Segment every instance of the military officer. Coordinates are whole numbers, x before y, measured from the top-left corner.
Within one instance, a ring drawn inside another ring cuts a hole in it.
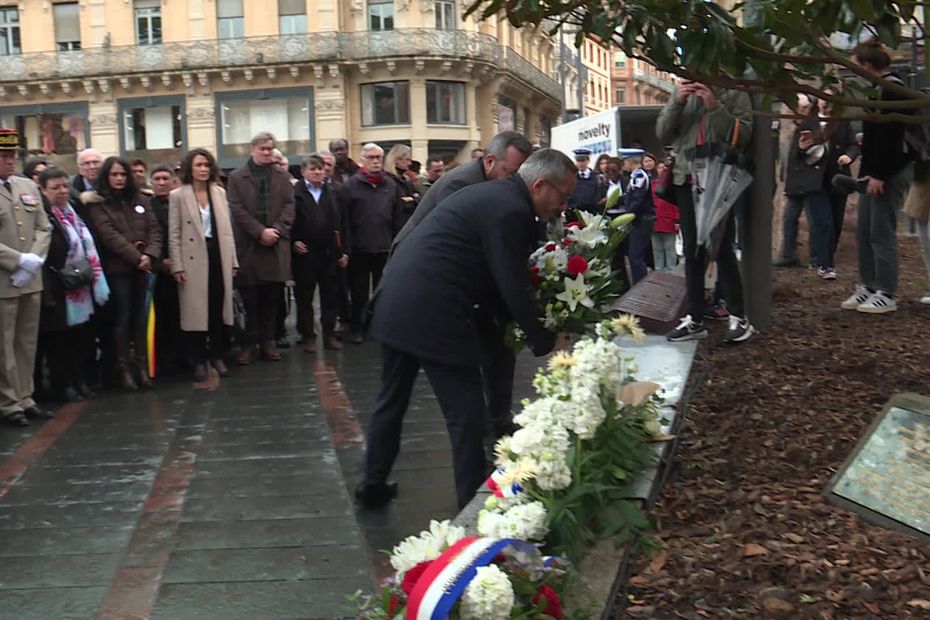
[[[576,185],[568,201],[568,208],[567,219],[571,221],[577,219],[576,211],[581,210],[591,213],[601,212],[604,208],[598,205],[598,188],[599,184],[598,175],[589,166],[591,151],[585,148],[574,149],[574,158],[578,168]]]
[[[16,426],[29,426],[29,418],[50,418],[51,414],[38,408],[32,397],[34,387],[33,377],[40,310],[40,300],[43,283],[41,269],[48,251],[51,238],[50,227],[38,188],[32,180],[15,176],[16,154],[19,148],[19,136],[16,130],[0,129],[0,421]]]

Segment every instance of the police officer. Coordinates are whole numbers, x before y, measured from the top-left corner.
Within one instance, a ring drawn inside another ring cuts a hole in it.
[[[576,186],[568,200],[567,220],[572,221],[577,219],[575,212],[580,209],[590,213],[595,213],[602,210],[598,203],[598,188],[599,184],[598,175],[589,166],[591,151],[585,148],[578,148],[573,151],[576,164],[578,169]]]
[[[16,154],[19,148],[19,135],[16,130],[0,129],[0,421],[16,426],[29,426],[28,418],[50,418],[53,414],[40,410],[32,398],[34,387],[33,377],[40,311],[40,300],[43,283],[41,269],[48,251],[51,238],[49,222],[37,186],[32,180],[15,176]]]

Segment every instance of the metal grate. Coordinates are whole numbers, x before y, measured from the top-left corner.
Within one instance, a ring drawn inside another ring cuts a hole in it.
[[[653,271],[620,298],[612,308],[612,312],[630,314],[637,316],[645,330],[654,333],[665,333],[674,328],[681,316],[686,298],[685,278],[675,273]]]

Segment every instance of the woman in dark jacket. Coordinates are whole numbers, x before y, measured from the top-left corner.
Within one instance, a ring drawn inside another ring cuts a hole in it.
[[[52,233],[48,256],[43,265],[44,286],[41,299],[40,332],[48,362],[50,384],[54,397],[70,403],[93,395],[86,383],[85,361],[89,358],[94,344],[90,321],[96,305],[105,305],[111,293],[102,270],[94,239],[88,227],[70,204],[70,181],[66,172],[58,168],[50,168],[39,174],[39,182]],[[77,286],[63,275],[81,265],[90,265],[93,281]]]
[[[98,177],[96,191],[85,192],[80,196],[90,215],[104,271],[111,289],[114,316],[113,329],[120,383],[125,389],[132,390],[151,386],[147,363],[145,299],[150,277],[154,277],[153,268],[162,253],[161,229],[147,198],[140,194],[127,161],[114,157],[105,160]],[[130,338],[134,341],[137,381],[132,372],[130,362]]]
[[[813,238],[811,242],[814,259],[818,266],[818,275],[825,280],[835,280],[833,220],[830,201],[826,189],[826,142],[817,114],[817,107],[808,95],[802,94],[799,98],[799,113],[806,115],[802,120],[798,121],[788,151],[785,190],[788,203],[785,209],[800,212],[800,206],[793,207],[791,203],[806,203],[811,221]]]
[[[396,183],[400,190],[403,203],[403,209],[404,223],[411,216],[416,208],[420,198],[420,193],[407,175],[412,161],[412,148],[402,144],[395,144],[385,157],[384,170],[392,180]]]
[[[833,110],[831,104],[825,99],[819,102],[821,118],[821,132],[826,149],[824,157],[825,167],[824,185],[830,199],[833,228],[833,251],[836,251],[843,226],[848,197],[848,193],[833,186],[832,179],[836,174],[850,175],[850,165],[859,157],[860,149],[855,139],[855,134],[849,121],[838,118],[831,118]]]

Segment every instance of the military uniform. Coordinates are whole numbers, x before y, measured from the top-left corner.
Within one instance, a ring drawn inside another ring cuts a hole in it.
[[[38,187],[29,179],[12,176],[0,181],[0,416],[22,418],[22,412],[36,408],[32,396],[34,387],[33,376],[40,310],[40,298],[43,285],[41,269],[22,286],[16,287],[10,277],[20,269],[21,255],[32,254],[44,259],[47,254],[51,238],[49,223]]]

